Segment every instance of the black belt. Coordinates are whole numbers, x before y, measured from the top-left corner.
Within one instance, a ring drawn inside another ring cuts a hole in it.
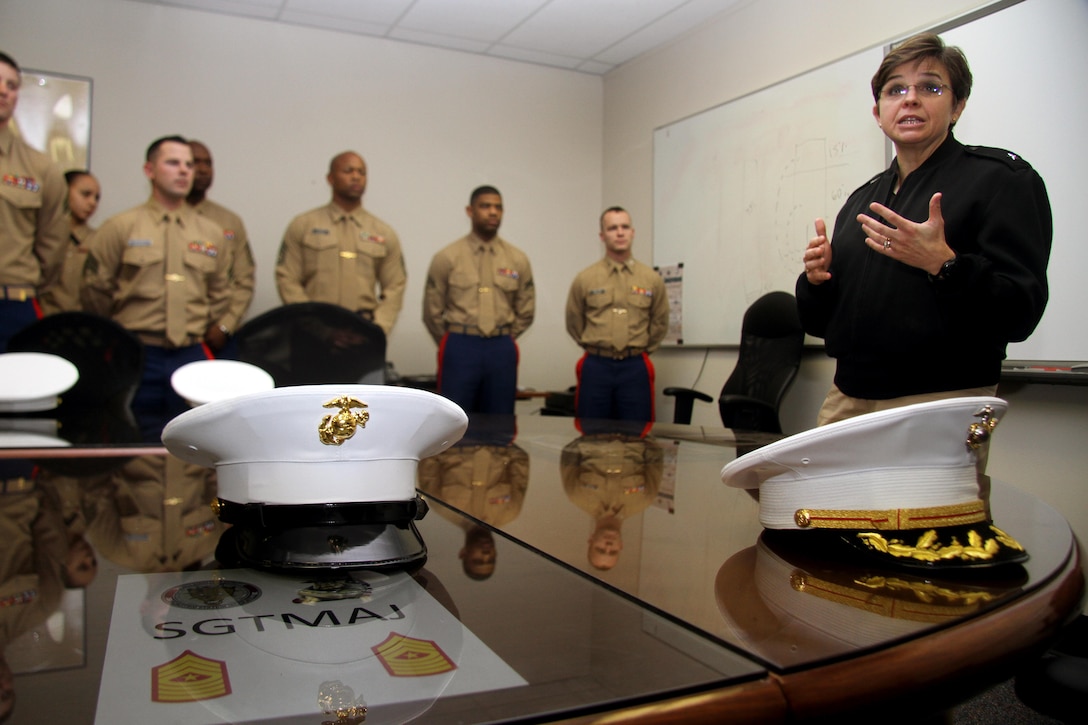
[[[488,333],[484,333],[477,325],[447,324],[447,331],[455,333],[486,338],[508,335],[512,333],[512,326],[508,325],[499,326],[494,330]]]
[[[284,529],[311,526],[402,523],[423,518],[428,509],[427,503],[418,495],[409,501],[363,502],[319,504],[279,505],[258,503],[240,504],[222,499],[213,502],[212,507],[218,518],[225,523],[255,526],[263,528]]]
[[[590,354],[616,360],[622,360],[631,357],[640,356],[646,351],[641,348],[625,348],[621,350],[590,345],[585,347],[586,352]]]
[[[37,297],[36,287],[24,285],[0,285],[0,299],[23,302]]]

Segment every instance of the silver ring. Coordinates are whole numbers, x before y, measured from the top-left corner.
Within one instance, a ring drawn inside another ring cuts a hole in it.
[[[891,239],[886,237],[883,243],[883,247],[885,251],[890,251],[892,247]]]

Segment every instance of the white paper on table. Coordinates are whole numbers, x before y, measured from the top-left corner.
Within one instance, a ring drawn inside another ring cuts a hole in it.
[[[96,723],[145,722],[189,724],[251,721],[296,715],[334,714],[338,697],[345,707],[386,705],[400,723],[425,713],[437,698],[526,685],[524,680],[407,574],[352,573],[333,584],[315,585],[314,580],[243,569],[119,576],[96,713]]]

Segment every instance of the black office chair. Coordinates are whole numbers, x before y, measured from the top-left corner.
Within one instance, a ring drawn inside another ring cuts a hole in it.
[[[242,325],[235,334],[239,360],[259,366],[272,376],[277,387],[312,384],[335,383],[385,384],[386,336],[379,326],[340,306],[317,302],[307,302],[285,305],[268,311]]]
[[[774,433],[782,433],[778,413],[781,401],[799,370],[804,341],[804,332],[801,326],[795,297],[787,292],[776,291],[765,294],[754,302],[744,314],[737,365],[725,384],[718,399],[720,415],[724,425],[731,429]],[[676,397],[674,423],[690,424],[694,400],[713,402],[710,396],[689,388],[668,387],[662,393]]]
[[[144,347],[136,336],[112,320],[93,314],[81,312],[63,312],[48,316],[22,329],[10,339],[8,347],[9,352],[37,352],[54,354],[71,362],[79,372],[79,381],[61,396],[65,407],[115,405],[127,409],[140,383],[144,362]]]

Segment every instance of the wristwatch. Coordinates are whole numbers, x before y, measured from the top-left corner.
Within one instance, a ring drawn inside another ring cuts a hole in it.
[[[954,270],[958,257],[953,257],[942,264],[942,265],[936,275],[930,275],[930,281],[945,282],[954,274]]]

